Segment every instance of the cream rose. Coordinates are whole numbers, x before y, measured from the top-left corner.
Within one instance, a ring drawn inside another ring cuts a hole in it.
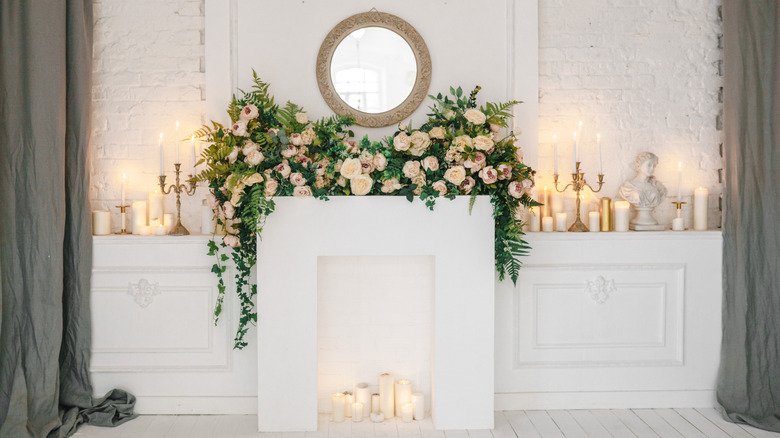
[[[297,113],[295,117],[296,121],[301,124],[305,124],[308,123],[308,118],[306,114],[304,113]]]
[[[225,235],[223,238],[223,243],[227,246],[234,248],[240,247],[240,241],[238,237],[234,235]]]
[[[256,166],[262,162],[264,158],[264,156],[261,152],[257,150],[252,150],[246,157],[244,161],[250,166]]]
[[[316,137],[316,135],[313,129],[312,128],[308,128],[301,133],[301,137],[304,145],[311,145]]]
[[[298,197],[310,197],[313,195],[312,191],[310,187],[306,185],[302,185],[304,186],[295,186],[293,190],[293,196]]]
[[[345,187],[348,181],[344,176],[339,176],[336,181],[339,186],[344,187]]]
[[[414,184],[417,186],[414,190],[413,193],[418,196],[422,193],[423,186],[426,184],[426,180],[425,175],[423,172],[412,178],[412,184]]]
[[[475,148],[483,151],[487,151],[491,149],[494,145],[493,141],[489,138],[485,136],[478,136],[473,139],[473,144]]]
[[[234,135],[239,136],[245,137],[249,136],[249,134],[247,130],[247,125],[245,121],[243,120],[239,120],[232,125],[231,130]]]
[[[433,171],[437,171],[439,168],[439,164],[438,160],[435,156],[431,156],[433,155],[425,157],[422,161],[422,166],[426,171],[430,170]]]
[[[393,145],[395,150],[400,151],[407,151],[410,147],[411,143],[410,138],[405,132],[401,132],[394,137]]]
[[[261,183],[264,179],[262,175],[258,173],[255,173],[250,176],[246,178],[242,181],[245,186],[250,186],[256,183]]]
[[[259,146],[255,143],[250,140],[247,140],[244,144],[243,148],[242,149],[242,153],[246,156],[247,156],[254,150],[259,150]]]
[[[428,133],[430,138],[435,139],[444,139],[445,135],[445,131],[443,127],[438,126],[433,128]]]
[[[498,172],[498,176],[500,180],[511,179],[512,177],[512,167],[506,164],[500,164],[497,168]]]
[[[439,192],[439,196],[443,196],[447,194],[448,192],[446,184],[444,180],[440,180],[433,183],[432,186],[433,189]]]
[[[459,148],[455,146],[451,146],[447,151],[445,155],[445,161],[450,162],[457,162],[462,159],[462,152]]]
[[[279,172],[282,176],[284,178],[288,178],[290,174],[291,170],[291,169],[287,160],[283,160],[280,164],[275,167],[275,170]]]
[[[265,185],[264,194],[266,197],[270,197],[274,196],[278,188],[278,181],[274,179],[267,179]]]
[[[522,149],[518,148],[517,150],[516,148],[515,155],[516,159],[521,163],[523,163],[524,156],[523,153]]]
[[[516,181],[511,181],[508,187],[508,193],[513,197],[518,199],[523,195],[524,189],[521,183]]]
[[[230,202],[225,202],[222,207],[224,216],[228,219],[232,219],[235,213],[235,209],[234,205]]]
[[[466,176],[466,169],[462,166],[453,166],[446,170],[443,178],[455,185],[459,185],[465,180]]]
[[[296,173],[291,173],[290,177],[290,181],[293,185],[297,186],[301,186],[306,185],[307,181],[304,176],[300,173],[298,172],[294,172]]]
[[[421,156],[426,151],[430,144],[430,138],[427,133],[419,131],[414,131],[410,137],[410,142],[411,144],[409,150],[410,153],[415,156]]]
[[[453,140],[452,145],[458,148],[462,151],[463,151],[465,147],[471,147],[472,145],[472,141],[471,137],[464,135],[460,135],[462,136],[455,137]]]
[[[243,107],[240,116],[244,120],[251,120],[257,118],[259,114],[258,108],[254,104],[250,104]]]
[[[234,147],[233,151],[227,156],[228,161],[232,164],[233,163],[237,160],[238,154],[240,150],[238,147]]]
[[[492,166],[488,166],[484,168],[479,171],[479,176],[485,184],[492,184],[496,182],[498,178],[497,172]]]
[[[407,161],[404,165],[402,169],[403,174],[408,178],[412,179],[419,175],[420,171],[421,163],[418,161]]]
[[[316,176],[315,178],[314,187],[320,189],[326,187],[327,183],[327,182],[324,178],[320,176]]]
[[[481,125],[486,122],[486,118],[485,114],[480,111],[476,109],[469,109],[464,113],[464,117],[473,124],[477,125]]]
[[[374,157],[373,156],[370,152],[363,150],[360,154],[358,158],[361,162],[362,163],[370,163],[372,162]]]
[[[360,153],[360,148],[358,144],[354,141],[346,141],[346,139],[343,143],[346,147],[346,151],[350,154],[351,154],[355,155]]]
[[[444,113],[444,115],[445,119],[450,120],[455,117],[456,113],[452,110],[448,110],[448,111]]]
[[[360,175],[355,177],[350,180],[350,188],[353,194],[360,196],[366,195],[370,192],[372,188],[373,182],[372,178],[366,175]]]
[[[240,183],[233,191],[229,202],[235,206],[239,206],[241,203],[241,198],[244,193],[244,187],[245,187],[244,183]]]
[[[407,129],[407,125],[404,123],[399,123],[398,128],[401,131],[405,131]]]
[[[467,195],[470,194],[476,183],[475,179],[469,176],[465,178],[465,179],[460,185],[460,189],[462,193]]]
[[[362,174],[362,164],[359,159],[353,158],[348,158],[342,163],[340,170],[341,175],[348,179],[351,179],[357,176]]]
[[[301,134],[297,133],[292,133],[289,137],[290,143],[295,146],[303,146],[304,143]]]
[[[294,156],[298,153],[298,149],[293,145],[292,144],[288,144],[286,148],[281,150],[281,156],[284,158],[290,158]]]
[[[397,178],[392,178],[384,181],[382,186],[381,191],[388,194],[393,192],[402,188],[402,187]]]
[[[387,159],[384,154],[380,152],[375,155],[373,159],[373,163],[376,169],[376,170],[381,171],[380,172],[385,170],[387,166]]]

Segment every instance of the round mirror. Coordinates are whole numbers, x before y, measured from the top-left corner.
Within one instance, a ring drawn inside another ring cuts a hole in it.
[[[376,127],[392,125],[408,117],[420,104],[426,96],[430,82],[431,64],[427,47],[421,37],[411,25],[394,15],[372,11],[350,17],[337,25],[327,36],[320,49],[317,62],[317,77],[319,88],[328,105],[337,113],[343,115],[352,115],[359,126]]]

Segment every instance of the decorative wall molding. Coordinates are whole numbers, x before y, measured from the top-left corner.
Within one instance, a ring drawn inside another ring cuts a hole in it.
[[[606,280],[603,276],[599,276],[593,281],[588,281],[585,291],[597,304],[604,304],[609,298],[611,294],[617,291],[615,284],[614,279]]]
[[[148,307],[153,301],[153,297],[160,294],[159,287],[158,289],[159,283],[152,283],[143,277],[136,283],[129,283],[127,294],[133,297],[136,304],[143,308]]]

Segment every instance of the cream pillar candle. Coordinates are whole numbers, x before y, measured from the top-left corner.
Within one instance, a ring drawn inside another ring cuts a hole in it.
[[[599,232],[600,230],[600,215],[598,211],[593,211],[588,213],[589,223],[589,231],[592,232]]]
[[[170,233],[170,232],[173,228],[175,225],[174,217],[173,214],[169,213],[163,215],[163,224],[166,228],[166,233]]]
[[[549,191],[547,187],[545,186],[542,192],[541,200],[539,198],[539,203],[543,204],[542,207],[541,217],[545,217],[550,216],[551,207],[550,204]]]
[[[562,213],[556,213],[555,217],[556,221],[556,231],[560,232],[564,232],[568,231],[567,226],[567,215],[568,214],[560,212]]]
[[[154,235],[163,236],[168,234],[168,230],[167,229],[164,225],[160,224],[159,224],[155,226],[152,226],[152,232]]]
[[[614,204],[615,211],[614,218],[614,231],[619,232],[624,232],[629,230],[629,219],[630,203],[627,201],[616,201]]]
[[[132,230],[132,234],[139,234],[139,226],[147,226],[146,219],[146,201],[136,201],[132,203],[133,223]]]
[[[421,393],[413,393],[411,396],[412,403],[414,407],[413,415],[415,420],[420,420],[424,419],[425,412],[425,408],[424,395]]]
[[[352,393],[348,392],[344,392],[345,400],[345,415],[347,418],[351,418],[352,414],[352,409],[354,402],[354,397]]]
[[[159,190],[155,190],[149,193],[149,207],[148,211],[149,223],[151,226],[153,220],[163,221],[163,195]]]
[[[395,408],[394,403],[394,381],[393,376],[389,373],[384,373],[380,375],[379,389],[380,403],[380,410],[386,420],[394,417],[394,412]]]
[[[356,402],[352,404],[352,412],[351,414],[353,423],[354,422],[362,422],[363,418],[363,404],[364,403]]]
[[[540,231],[541,227],[541,221],[539,207],[531,207],[529,210],[529,219],[530,231],[535,232]]]
[[[396,416],[401,411],[401,407],[405,404],[411,402],[411,385],[410,381],[405,379],[400,379],[395,384],[395,408]]]
[[[367,418],[371,410],[371,395],[369,387],[367,383],[360,383],[355,386],[354,394],[355,396],[355,402],[362,404],[363,408],[363,416]]]
[[[673,219],[672,224],[672,230],[675,231],[684,231],[685,227],[684,226],[684,219],[681,217],[677,217]]]
[[[708,189],[704,188],[701,186],[695,190],[694,197],[694,230],[707,230],[708,225],[707,223],[708,201]]]
[[[138,234],[144,236],[148,236],[152,234],[152,231],[151,226],[145,225],[139,225],[138,228]]]
[[[370,415],[370,420],[375,423],[380,423],[384,421],[384,415],[380,412],[375,412],[377,413],[372,412]]]
[[[343,422],[345,418],[345,395],[341,393],[337,393],[332,396],[332,422]]]
[[[547,216],[542,218],[542,231],[545,232],[553,232],[553,218],[549,216]]]
[[[555,217],[557,213],[563,212],[563,205],[564,203],[563,194],[553,189],[551,192],[550,199],[551,197],[550,203],[551,207],[549,216]]]
[[[371,396],[371,412],[372,414],[376,414],[380,413],[381,409],[380,408],[380,398],[379,394],[375,393],[374,392]]]
[[[92,212],[92,231],[93,235],[107,235],[111,234],[110,216],[110,212],[106,210],[97,210]]]
[[[402,421],[407,423],[412,422],[413,418],[414,409],[414,405],[410,402],[403,404],[400,408],[401,413],[400,415]]]

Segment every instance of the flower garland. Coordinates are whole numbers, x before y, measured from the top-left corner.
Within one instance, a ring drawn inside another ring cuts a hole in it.
[[[490,195],[495,218],[495,266],[501,281],[507,276],[516,283],[522,257],[531,249],[523,239],[522,222],[516,216],[517,207],[539,205],[528,194],[535,171],[523,163],[521,150],[516,147],[514,134],[501,135],[511,117],[510,108],[520,102],[488,103],[478,108],[476,100],[479,86],[466,97],[460,88],[450,88],[451,96],[430,96],[434,102],[428,120],[417,129],[401,123],[393,136],[378,142],[364,137],[360,142],[350,141],[352,120],[349,116],[331,116],[312,123],[301,107],[289,102],[280,108],[268,91],[269,85],[254,75],[254,87],[240,98],[234,97],[228,110],[233,125],[226,127],[214,121],[194,134],[209,143],[198,164],[205,163],[205,170],[196,176],[197,181],[206,181],[210,189],[208,199],[216,214],[218,227],[224,227],[225,233],[219,244],[214,238],[209,243],[209,254],[218,258],[212,270],[218,276],[218,295],[214,317],[219,320],[226,291],[223,275],[226,270],[225,262],[232,259],[236,267],[236,291],[242,308],[234,348],[243,348],[249,325],[258,321],[253,301],[258,287],[250,282],[251,270],[256,261],[257,238],[262,232],[265,218],[274,211],[274,196],[315,197],[321,199],[341,195],[384,195],[405,196],[411,202],[417,196],[432,210],[438,197],[452,199],[457,195],[471,195],[471,206],[478,195]],[[230,256],[220,249],[229,248]]]

